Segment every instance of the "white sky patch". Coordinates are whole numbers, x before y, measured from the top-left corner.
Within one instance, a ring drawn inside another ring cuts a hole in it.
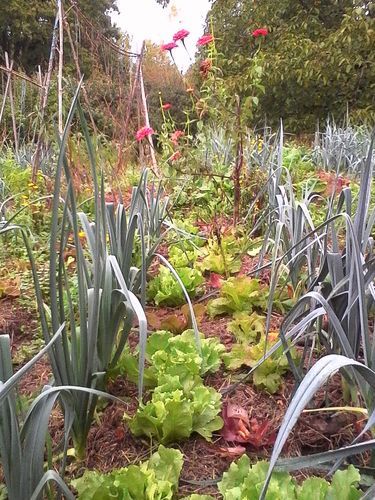
[[[132,50],[139,51],[143,40],[150,40],[155,43],[160,45],[172,41],[173,34],[182,28],[190,31],[190,35],[185,39],[185,44],[192,59],[194,58],[197,40],[203,33],[205,19],[210,6],[209,0],[172,0],[168,8],[164,9],[154,0],[116,0],[120,14],[113,14],[112,19],[114,23],[131,36],[132,40]],[[191,63],[188,55],[180,42],[178,42],[179,48],[173,50],[173,55],[177,65],[181,70],[185,71]]]

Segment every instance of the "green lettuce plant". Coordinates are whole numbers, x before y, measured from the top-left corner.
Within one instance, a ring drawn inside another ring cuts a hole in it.
[[[146,461],[138,465],[131,465],[127,467],[116,470],[108,474],[103,474],[93,471],[86,471],[82,477],[72,481],[72,485],[77,491],[79,500],[109,500],[113,498],[128,500],[172,500],[175,496],[177,490],[179,478],[183,463],[183,454],[178,450],[166,448],[161,444],[157,451]]]
[[[256,313],[249,314],[246,312],[236,312],[233,316],[233,320],[228,323],[228,331],[232,333],[236,339],[237,342],[242,343],[254,343],[260,340],[261,336],[265,335],[265,324],[264,317],[259,315]]]
[[[268,288],[260,283],[258,279],[250,278],[246,276],[238,276],[230,278],[223,283],[220,290],[220,297],[212,300],[208,303],[207,310],[211,317],[223,314],[231,314],[242,311],[251,312],[255,309],[265,310],[267,304],[267,296]]]
[[[198,257],[199,252],[194,247],[190,250],[182,248],[176,245],[174,245],[169,248],[169,261],[172,266],[176,269],[191,266],[189,265],[194,265]]]
[[[269,483],[267,493],[264,499],[269,500],[283,499],[294,500],[331,500],[335,499],[346,500],[355,500],[361,498],[362,493],[358,488],[358,483],[360,479],[360,474],[351,464],[346,470],[338,471],[334,474],[330,483],[323,478],[311,477],[305,480],[299,485],[288,472],[274,472]],[[217,484],[224,500],[240,500],[247,499],[256,500],[260,497],[267,473],[269,464],[263,460],[251,465],[248,455],[244,455],[237,461],[232,463],[228,471],[223,474],[223,479]]]
[[[220,367],[222,355],[226,348],[219,342],[217,338],[205,338],[203,334],[200,334],[200,353],[198,353],[195,341],[195,332],[190,328],[180,335],[175,336],[171,333],[167,331],[158,331],[153,333],[148,337],[145,354],[146,366],[144,370],[144,381],[145,387],[156,387],[158,380],[158,376],[163,373],[167,373],[171,375],[177,374],[180,378],[190,375],[198,375],[203,376],[209,372],[216,372]],[[138,347],[132,352],[129,347],[126,347],[115,369],[111,371],[111,376],[126,375],[132,382],[136,382],[139,376],[138,363]]]
[[[159,377],[159,384],[153,392],[151,400],[147,404],[140,405],[135,416],[129,422],[130,430],[137,436],[145,435],[164,444],[169,444],[188,437],[194,432],[202,435],[205,439],[210,440],[213,432],[219,430],[224,423],[219,415],[221,408],[221,395],[214,389],[203,385],[199,376],[186,376],[183,380],[177,375],[166,374]]]
[[[168,268],[164,266],[160,266],[158,275],[150,281],[148,291],[148,297],[155,302],[156,305],[178,306],[185,302],[182,288]],[[177,268],[176,271],[182,282],[186,290],[191,297],[195,296],[197,289],[204,281],[202,274],[198,269],[187,267],[180,268]]]
[[[227,275],[238,272],[240,270],[241,266],[240,254],[241,250],[239,243],[234,236],[228,235],[221,238],[220,242],[216,239],[209,239],[206,246],[202,250],[203,258],[199,266],[202,271],[209,271],[217,273],[221,275]]]
[[[201,356],[198,352],[195,341],[195,334],[193,330],[188,330],[181,335],[172,337],[168,332],[157,332],[150,337],[151,342],[146,350],[146,356],[152,365],[145,370],[145,377],[156,385],[150,401],[139,408],[136,414],[129,422],[130,429],[136,436],[145,435],[151,438],[156,438],[160,443],[167,444],[188,437],[194,432],[201,434],[207,440],[211,439],[212,433],[222,427],[222,419],[218,416],[221,405],[221,396],[217,391],[204,385],[201,376],[208,372],[217,370],[221,361],[220,357],[225,348],[215,339],[206,339],[201,335]]]
[[[264,318],[254,313],[250,315],[242,312],[234,315],[233,321],[229,323],[228,328],[236,338],[236,343],[233,344],[230,352],[223,354],[223,360],[226,367],[230,370],[235,370],[245,366],[252,368],[256,366],[261,359],[266,355],[268,351],[278,343],[278,336],[276,332],[270,332],[266,335],[265,323]],[[284,353],[284,347],[280,346],[258,366],[253,370],[253,382],[255,386],[266,390],[271,393],[275,393],[279,388],[282,381],[282,375],[286,373],[290,368],[288,359]],[[295,348],[290,347],[289,354],[293,360],[297,360],[297,353]]]

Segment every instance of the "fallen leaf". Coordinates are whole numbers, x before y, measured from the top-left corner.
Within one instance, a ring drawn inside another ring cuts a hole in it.
[[[187,321],[184,317],[180,317],[176,315],[170,315],[162,320],[160,325],[162,330],[166,330],[171,332],[175,334],[179,334],[186,330],[187,328]]]
[[[242,455],[246,452],[246,448],[242,446],[237,446],[233,447],[222,447],[218,448],[218,454],[225,457],[238,457]]]
[[[203,318],[206,311],[206,306],[203,304],[196,304],[194,305],[193,306],[193,310],[198,324],[200,323]],[[190,328],[192,327],[192,322],[191,320],[190,309],[187,303],[181,307],[181,311],[185,318],[187,323],[187,327]]]
[[[151,312],[146,312],[146,316],[148,324],[155,330],[159,330],[161,327],[161,321],[157,314],[155,312],[149,311]]]
[[[221,287],[222,282],[224,278],[220,275],[216,273],[210,273],[210,276],[208,282],[207,282],[209,286],[216,289]]]
[[[117,427],[115,430],[115,436],[117,441],[122,441],[124,439],[125,435],[125,429],[122,427]]]
[[[21,293],[20,288],[20,279],[19,277],[13,280],[0,280],[0,298],[7,297],[12,299],[13,298],[17,298],[19,297]]]

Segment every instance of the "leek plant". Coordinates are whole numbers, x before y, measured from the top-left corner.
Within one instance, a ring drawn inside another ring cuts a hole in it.
[[[353,127],[347,121],[340,127],[333,121],[328,120],[325,128],[322,132],[317,129],[315,136],[314,152],[313,156],[316,166],[330,172],[335,171],[339,173],[358,175],[360,174],[361,159],[365,156],[369,148],[371,141],[371,131],[365,127]]]
[[[49,418],[53,407],[59,395],[58,391],[54,393],[47,392],[32,403],[23,422],[21,422],[17,410],[17,403],[15,387],[21,376],[29,370],[35,362],[47,352],[60,337],[63,330],[62,326],[52,338],[50,343],[35,357],[15,374],[13,374],[9,335],[0,335],[0,456],[6,489],[6,496],[11,500],[40,499],[40,494],[49,482],[54,482],[69,500],[74,498],[60,476],[55,470],[45,471],[44,459]],[[68,443],[68,432],[65,432],[65,451]]]
[[[366,158],[362,160],[360,167],[361,179],[357,213],[351,215],[351,188],[344,190],[338,204],[338,212],[331,217],[322,225],[328,228],[318,274],[307,293],[297,303],[284,320],[279,333],[287,352],[289,341],[296,341],[305,335],[310,336],[318,333],[329,354],[318,361],[303,379],[289,354],[288,359],[299,382],[299,386],[289,406],[278,434],[271,459],[269,471],[261,497],[265,498],[266,491],[273,468],[277,465],[290,470],[311,467],[327,462],[338,466],[345,457],[368,450],[375,451],[375,439],[359,443],[359,439],[375,425],[375,339],[369,327],[369,314],[374,314],[375,295],[374,291],[375,262],[373,244],[375,209],[370,207],[370,197],[373,174],[373,141]],[[307,457],[277,461],[288,436],[301,413],[313,396],[326,382],[328,378],[340,369],[346,383],[358,387],[362,402],[366,407],[369,418],[366,426],[351,446]],[[375,487],[367,492],[365,498],[373,498]],[[321,325],[323,316],[327,321],[327,325]],[[274,351],[273,347],[264,358],[268,357]],[[344,240],[340,232],[345,231]]]
[[[139,186],[134,189],[128,214],[123,204],[119,204],[116,210],[113,205],[105,202],[104,179],[98,180],[96,159],[83,112],[78,101],[79,87],[71,106],[60,145],[52,203],[52,217],[50,237],[49,280],[49,300],[48,309],[44,304],[34,259],[25,231],[10,224],[4,231],[19,229],[23,236],[32,267],[39,313],[45,342],[50,342],[50,329],[56,332],[61,324],[65,324],[64,335],[55,342],[49,353],[55,386],[83,388],[91,390],[75,390],[68,395],[61,393],[59,398],[63,408],[69,404],[74,416],[71,428],[76,454],[81,459],[84,455],[87,436],[91,425],[98,399],[97,391],[105,388],[106,372],[117,363],[136,317],[138,323],[139,341],[139,398],[142,399],[144,356],[147,333],[147,320],[142,306],[145,300],[146,272],[158,243],[162,237],[161,227],[165,217],[167,200],[163,199],[161,188],[147,190],[147,175],[143,173]],[[94,210],[94,220],[90,222],[86,215],[78,210],[70,169],[65,155],[67,140],[73,118],[77,112],[85,138],[93,183]],[[71,233],[74,240],[76,268],[74,276],[67,270],[64,256]],[[87,248],[80,242],[83,233],[87,242]]]
[[[165,216],[166,201],[162,199],[162,190],[147,190],[146,173],[142,176],[139,186],[134,189],[128,216],[123,204],[119,204],[115,212],[113,205],[105,203],[103,177],[99,187],[95,156],[84,115],[76,99],[70,113],[70,121],[76,106],[86,141],[94,188],[95,219],[91,223],[85,214],[78,212],[69,168],[64,154],[68,127],[65,131],[60,146],[60,154],[56,172],[50,246],[50,309],[52,328],[66,321],[70,333],[56,344],[54,351],[55,376],[57,385],[104,389],[106,372],[115,365],[120,356],[136,316],[139,326],[139,398],[142,398],[144,355],[147,333],[147,321],[142,305],[145,301],[146,272],[156,246],[161,237],[161,225]],[[98,398],[90,393],[74,392],[72,396],[75,417],[72,425],[73,439],[78,457],[82,457]],[[76,262],[78,289],[77,308],[72,301],[72,285],[64,263],[64,252],[71,230],[76,250]],[[62,168],[68,185],[61,221],[59,215]],[[79,227],[83,228],[88,245],[88,254],[81,245]]]
[[[0,498],[9,498],[9,500],[40,499],[45,490],[50,498],[52,491],[49,485],[53,483],[67,500],[74,500],[74,496],[70,491],[64,481],[66,461],[70,433],[74,417],[74,410],[71,397],[75,392],[84,393],[107,398],[124,405],[122,400],[114,396],[89,388],[62,386],[57,387],[45,386],[40,394],[32,402],[24,418],[20,415],[16,392],[16,387],[19,381],[32,367],[37,361],[53,348],[55,344],[61,337],[65,325],[62,325],[52,337],[49,343],[34,357],[14,374],[12,366],[10,339],[8,335],[0,335],[0,459],[6,488],[0,484]],[[61,454],[61,465],[57,474],[48,440],[48,426],[51,413],[58,400],[63,395],[64,423],[63,450]],[[48,471],[45,462],[46,451],[48,462]]]

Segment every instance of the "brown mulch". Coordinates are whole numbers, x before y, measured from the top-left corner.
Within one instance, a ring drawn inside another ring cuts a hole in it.
[[[12,355],[21,346],[33,339],[36,327],[37,327],[37,321],[36,314],[29,311],[23,307],[20,306],[17,300],[6,298],[0,299],[0,334],[4,334],[9,335],[11,343]]]
[[[136,438],[131,434],[124,418],[125,411],[130,416],[135,414],[137,407],[137,387],[120,377],[107,387],[110,393],[123,399],[124,404],[101,402],[88,438],[86,458],[84,462],[72,462],[69,466],[69,473],[76,478],[88,468],[105,472],[147,459],[155,449],[147,439]],[[290,435],[283,452],[283,456],[299,456],[334,449],[350,443],[363,427],[363,418],[351,413],[331,413],[303,413]],[[205,383],[223,393],[223,401],[242,406],[247,410],[250,419],[269,424],[269,434],[276,435],[286,411],[294,389],[294,381],[291,373],[284,377],[284,383],[278,392],[272,395],[257,389],[248,381],[235,386],[230,393],[225,390],[238,379],[238,373],[231,375],[222,368],[218,372],[207,376]],[[177,445],[184,455],[184,462],[179,493],[188,495],[193,492],[217,496],[217,489],[213,486],[199,486],[188,482],[211,480],[220,478],[235,458],[225,451],[234,444],[225,442],[217,433],[211,443],[196,435]],[[35,325],[35,316],[20,308],[16,301],[0,300],[0,331],[11,336],[13,354],[32,340],[35,329],[29,325]],[[47,357],[43,357],[21,381],[19,388],[21,394],[31,396],[50,380],[51,372]],[[200,331],[208,337],[218,337],[228,351],[235,339],[227,328],[231,317],[219,317],[212,319],[205,314],[199,325]],[[335,406],[344,406],[340,375],[334,375],[326,386],[318,391],[312,403],[312,407]],[[61,411],[57,406],[52,413],[50,430],[55,448],[62,442],[64,421]],[[273,448],[271,443],[257,449],[250,445],[246,445],[246,451],[252,460],[269,459]],[[181,317],[179,308],[159,308],[147,307],[145,311],[154,313],[160,320],[174,314]],[[282,320],[281,315],[273,315],[270,330],[276,330]],[[256,264],[256,258],[244,259],[244,272]],[[129,337],[129,343],[133,348],[138,341],[137,334],[133,331]],[[367,455],[363,455],[359,465],[365,465]],[[261,279],[265,282],[269,278],[266,273]]]

